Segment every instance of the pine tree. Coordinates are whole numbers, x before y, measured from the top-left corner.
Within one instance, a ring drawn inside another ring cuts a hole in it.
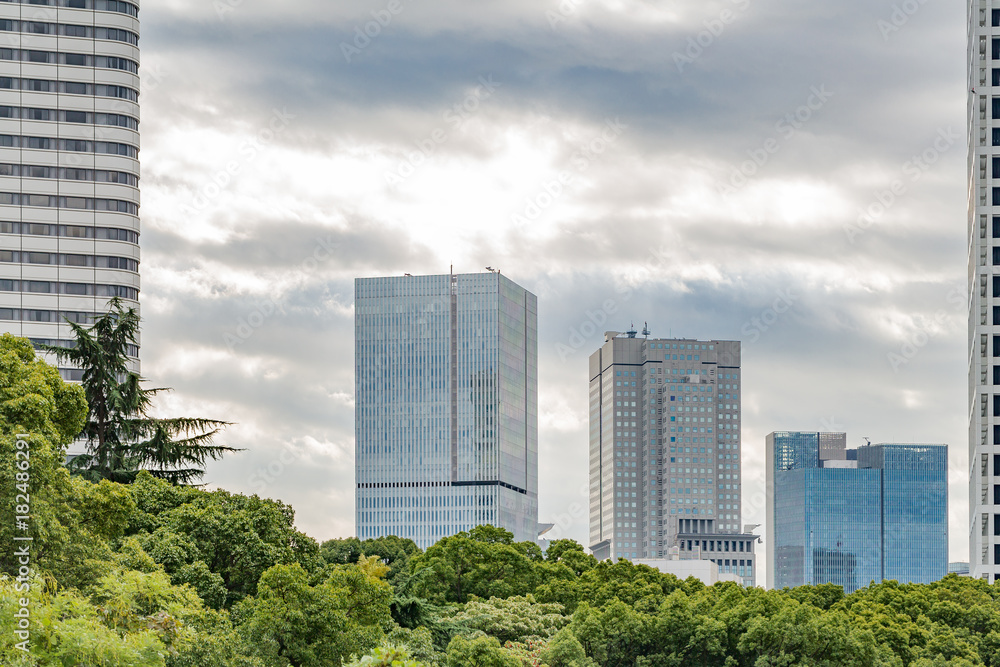
[[[88,420],[81,436],[86,439],[87,452],[72,458],[68,464],[72,473],[94,481],[105,480],[130,484],[141,470],[174,484],[193,484],[204,475],[206,461],[220,459],[224,454],[240,450],[230,447],[212,444],[214,438],[229,422],[203,418],[158,418],[149,415],[153,398],[169,388],[144,388],[141,376],[128,368],[129,350],[138,346],[140,319],[134,308],[125,308],[117,296],[109,302],[109,312],[99,317],[90,328],[69,321],[75,335],[75,345],[68,348],[44,345],[38,347],[53,354],[61,361],[69,361],[83,370],[82,382],[89,408]]]

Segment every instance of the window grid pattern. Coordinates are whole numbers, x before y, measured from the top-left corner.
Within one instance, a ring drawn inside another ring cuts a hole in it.
[[[537,308],[535,296],[497,273],[456,275],[358,279],[355,284],[357,526],[359,538],[393,534],[412,539],[424,549],[443,537],[487,522],[511,530],[519,541],[537,538]]]
[[[136,4],[106,0],[33,0],[26,2],[0,2],[0,148],[0,208],[4,208],[0,231],[0,312],[4,320],[1,330],[39,340],[66,340],[73,336],[62,315],[69,313],[74,321],[88,321],[106,309],[109,298],[120,295],[129,307],[138,308],[139,225],[138,156],[139,27]]]
[[[599,558],[665,558],[677,545],[677,534],[686,531],[717,534],[736,534],[741,528],[740,390],[740,342],[637,338],[634,332],[614,335],[590,359],[590,547]],[[752,574],[744,582],[755,583]],[[692,557],[682,550],[681,557]]]
[[[948,564],[947,512],[947,447],[942,445],[879,444],[846,451],[847,459],[820,462],[817,433],[777,432],[768,436],[769,460],[768,481],[773,498],[771,542],[774,550],[772,581],[774,588],[830,583],[844,587],[846,593],[888,578],[903,583],[931,583],[946,575]],[[782,460],[781,452],[792,452],[792,467]],[[816,450],[809,451],[809,442],[816,442]],[[816,464],[808,464],[814,452]]]
[[[968,384],[969,411],[968,436],[970,461],[979,461],[1000,451],[994,435],[995,427],[1000,424],[1000,416],[983,409],[984,402],[1000,382],[995,358],[991,358],[988,346],[980,344],[983,338],[1000,332],[1000,299],[988,291],[991,278],[1000,273],[1000,219],[996,191],[1000,181],[997,162],[1000,155],[1000,108],[1000,36],[997,32],[1000,4],[995,0],[982,0],[971,5],[969,11],[968,86],[970,91],[968,115],[969,159],[969,207],[967,220],[968,258],[968,292],[959,291],[948,299],[957,304],[967,303],[970,326]],[[969,466],[969,492],[970,514],[969,528],[970,576],[994,583],[1000,576],[1000,564],[994,556],[994,547],[1000,543],[1000,537],[985,529],[991,515],[998,511],[997,499],[990,489],[999,481],[989,470],[974,464]]]

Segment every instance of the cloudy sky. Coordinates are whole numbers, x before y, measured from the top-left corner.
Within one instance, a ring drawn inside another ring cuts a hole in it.
[[[222,440],[247,450],[209,467],[208,482],[234,491],[261,493],[294,504],[300,527],[320,540],[353,534],[353,278],[360,276],[472,272],[495,266],[540,297],[540,519],[570,518],[564,534],[586,542],[582,489],[587,477],[587,357],[601,342],[601,332],[647,321],[654,334],[744,341],[744,522],[763,523],[763,442],[771,430],[847,430],[850,442],[946,442],[951,449],[950,559],[967,560],[965,8],[936,0],[876,0],[805,3],[771,0],[501,0],[416,2],[412,0],[149,0],[143,4],[143,372],[153,383],[176,388],[161,411],[236,421]]]

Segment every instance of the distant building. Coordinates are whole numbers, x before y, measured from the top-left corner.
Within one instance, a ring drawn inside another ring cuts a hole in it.
[[[518,541],[537,540],[537,297],[497,272],[479,274],[416,276],[359,279],[355,281],[356,481],[356,524],[359,538],[393,535],[411,539],[424,550],[443,537],[486,523],[509,529]]]
[[[713,561],[709,560],[645,559],[635,559],[631,562],[637,565],[645,565],[655,568],[664,573],[672,574],[682,580],[692,577],[696,578],[706,585],[710,586],[718,582],[729,581],[736,583],[743,583],[740,577],[731,573],[722,572],[720,567]]]
[[[676,546],[671,547],[669,551],[670,558],[683,561],[696,560],[710,561],[716,565],[720,573],[733,576],[734,580],[747,587],[757,586],[755,546],[760,537],[747,531],[738,534],[728,534],[681,533],[676,536]]]
[[[740,342],[732,341],[637,337],[637,331],[621,332],[606,332],[604,344],[589,359],[590,397],[590,546],[596,558],[657,559],[669,557],[671,548],[695,538],[710,543],[739,539],[741,526],[740,403],[741,389]],[[737,558],[734,553],[729,562],[742,560],[744,569],[752,557]]]
[[[847,450],[845,433],[775,432],[768,435],[766,445],[768,570],[772,587],[780,588],[811,584],[834,583],[851,592],[874,581],[895,580],[906,583],[930,583],[943,577],[948,570],[947,449],[945,445],[905,444],[878,444]]]
[[[970,576],[970,563],[966,562],[953,562],[948,564],[948,574],[956,574],[962,576]]]

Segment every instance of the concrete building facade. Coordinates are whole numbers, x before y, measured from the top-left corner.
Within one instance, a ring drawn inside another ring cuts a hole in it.
[[[606,332],[604,345],[590,356],[590,547],[597,558],[655,559],[667,557],[671,547],[678,546],[679,535],[715,536],[721,534],[738,534],[741,529],[740,400],[742,385],[739,341],[731,341],[651,338],[633,331],[622,333]]]
[[[26,0],[0,3],[0,330],[54,345],[70,345],[73,336],[66,320],[86,325],[107,309],[108,300],[117,296],[138,311],[139,279],[139,105],[139,10],[137,2],[121,0]],[[79,380],[78,369],[59,368],[65,379]],[[138,348],[128,351],[138,369]]]

